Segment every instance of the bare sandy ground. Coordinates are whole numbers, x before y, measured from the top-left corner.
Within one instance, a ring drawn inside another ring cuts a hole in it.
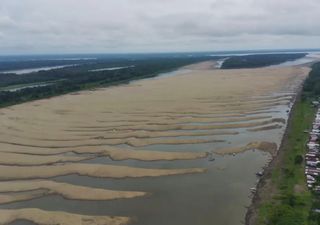
[[[256,128],[246,129],[249,131],[255,132],[259,131],[270,130],[282,128],[282,126],[278,124],[274,124],[276,125],[270,125]]]
[[[66,175],[75,174],[85,176],[89,176],[103,178],[125,178],[152,177],[183,174],[202,173],[207,170],[199,168],[181,169],[149,169],[132,167],[122,166],[107,165],[93,164],[83,164],[77,163],[75,164],[69,164],[55,165],[26,167],[22,166],[0,166],[0,180],[12,180],[25,179],[46,178]]]
[[[4,152],[0,152],[0,165],[44,165],[63,162],[77,162],[92,158],[92,156],[67,156],[63,155],[55,156],[53,155],[49,156],[29,155],[14,153]]]
[[[0,109],[0,203],[21,201],[57,193],[67,199],[106,200],[144,196],[147,193],[133,191],[123,192],[115,190],[99,189],[49,181],[51,177],[73,174],[103,178],[133,178],[204,173],[206,168],[166,169],[142,168],[123,166],[82,163],[80,161],[97,157],[108,157],[114,160],[142,160],[146,161],[167,160],[190,160],[206,158],[208,153],[197,151],[197,144],[212,143],[212,145],[224,143],[231,136],[235,136],[242,132],[257,132],[277,130],[286,125],[285,118],[275,117],[272,113],[277,111],[276,107],[291,104],[297,90],[311,69],[304,67],[269,68],[232,70],[214,70],[214,62],[205,62],[183,68],[186,72],[176,76],[138,81],[125,85],[91,91],[86,91],[27,103],[6,108]],[[128,223],[130,219],[122,217],[93,217],[57,212],[48,212],[36,209],[21,209],[17,210],[0,210],[0,224],[6,224],[18,219],[24,219],[45,225],[60,224],[65,225],[84,224],[103,225],[113,224],[117,225]],[[218,149],[214,153],[221,154],[237,153],[253,149],[259,149],[274,154],[278,147],[274,142],[249,140],[249,145]],[[180,151],[160,151],[148,150],[148,146],[157,145],[166,145],[171,146],[185,144],[195,146],[192,152]],[[29,179],[42,179],[34,181]]]
[[[0,183],[0,203],[8,203],[13,202],[45,196],[45,195],[58,194],[62,196],[67,199],[86,200],[93,200],[100,201],[116,199],[125,198],[132,198],[144,196],[148,193],[143,192],[127,191],[117,191],[105,189],[101,189],[81,186],[64,183],[56,182],[48,180],[30,180],[28,181],[6,181]]]
[[[56,211],[54,212],[50,212],[32,208],[26,209],[7,210],[1,209],[0,212],[0,225],[6,225],[17,220],[21,220],[21,219],[34,222],[34,223],[44,225],[58,225],[56,224],[63,225],[124,225],[129,223],[131,219],[124,217],[120,217],[98,216],[88,216],[68,213]]]
[[[259,142],[253,142],[249,143],[245,146],[238,146],[229,148],[225,148],[219,149],[214,151],[214,153],[222,155],[235,153],[239,153],[250,150],[255,150],[255,149],[264,151],[268,152],[272,155],[274,155],[276,153],[277,149],[277,143],[265,142],[257,141]]]
[[[69,159],[80,158],[81,160],[100,156],[104,156],[109,157],[114,160],[125,160],[130,159],[146,161],[167,160],[187,160],[203,158],[207,157],[207,153],[203,152],[186,152],[154,151],[139,150],[125,149],[115,147],[107,146],[74,147],[60,148],[56,148],[52,149],[48,148],[40,148],[17,145],[13,146],[9,144],[4,147],[4,143],[3,145],[2,154],[7,156],[7,161],[6,158],[0,159],[0,165],[42,165],[46,161],[53,162],[49,164],[53,164],[55,162],[60,162],[49,159]],[[65,153],[71,153],[80,154],[80,157],[69,156],[67,157],[63,156],[51,157],[47,156],[52,156],[64,154]],[[91,154],[88,156],[81,156],[81,154]],[[16,155],[20,156],[18,158],[14,157]],[[45,156],[47,157],[40,157]]]

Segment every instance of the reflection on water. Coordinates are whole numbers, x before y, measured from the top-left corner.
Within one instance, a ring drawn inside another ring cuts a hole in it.
[[[10,88],[6,91],[13,92],[14,92],[28,88],[42,87],[51,85],[54,83],[45,83],[41,84],[30,85],[14,88]]]
[[[64,67],[74,66],[78,64],[72,64],[70,65],[53,66],[47,67],[42,67],[26,69],[13,70],[5,71],[1,71],[0,73],[13,73],[19,75],[31,73],[35,72],[44,71],[55,69],[66,68]]]
[[[291,61],[289,61],[276,65],[270,66],[268,67],[276,68],[283,67],[294,66],[301,65],[309,63],[316,61],[319,61],[319,58],[316,57],[308,54],[307,56],[302,58]]]
[[[37,225],[35,223],[25,220],[20,220],[16,221],[12,223],[9,224],[11,225]]]

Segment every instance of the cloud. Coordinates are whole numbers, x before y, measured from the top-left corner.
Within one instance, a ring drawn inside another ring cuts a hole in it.
[[[316,0],[293,1],[289,0],[189,0],[81,0],[1,0],[0,9],[0,50],[1,54],[10,53],[33,53],[96,52],[106,53],[111,52],[200,51],[277,48],[314,48],[319,47],[320,25],[320,2]]]

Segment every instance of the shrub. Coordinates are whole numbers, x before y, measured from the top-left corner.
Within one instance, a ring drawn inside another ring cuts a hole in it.
[[[294,161],[295,164],[301,164],[303,161],[303,156],[299,155],[296,155]]]

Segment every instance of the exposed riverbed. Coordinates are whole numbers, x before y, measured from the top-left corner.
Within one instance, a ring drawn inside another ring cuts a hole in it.
[[[83,221],[90,219],[94,225],[101,221],[105,224],[125,224],[129,222],[139,225],[196,225],[239,225],[243,223],[247,208],[250,204],[252,195],[250,189],[257,184],[256,172],[260,171],[270,161],[281,141],[285,129],[289,111],[294,100],[296,93],[309,71],[306,67],[290,67],[232,70],[216,70],[213,62],[206,62],[184,68],[174,74],[170,73],[159,78],[136,81],[126,85],[91,91],[86,91],[43,100],[36,101],[1,109],[0,149],[12,164],[2,166],[0,177],[3,189],[0,201],[7,202],[0,206],[1,209],[14,209],[10,211],[0,211],[0,221],[8,221],[7,215],[14,220],[26,220],[49,225],[48,220],[60,222],[65,225],[72,225],[64,218],[68,217],[75,221]],[[9,188],[11,184],[5,182],[17,182],[26,179],[30,181],[37,179],[37,184],[16,183],[14,192]],[[87,196],[81,196],[78,190],[86,190]],[[99,201],[95,193],[97,188],[101,195]],[[42,211],[26,210],[29,208],[36,208]]]

